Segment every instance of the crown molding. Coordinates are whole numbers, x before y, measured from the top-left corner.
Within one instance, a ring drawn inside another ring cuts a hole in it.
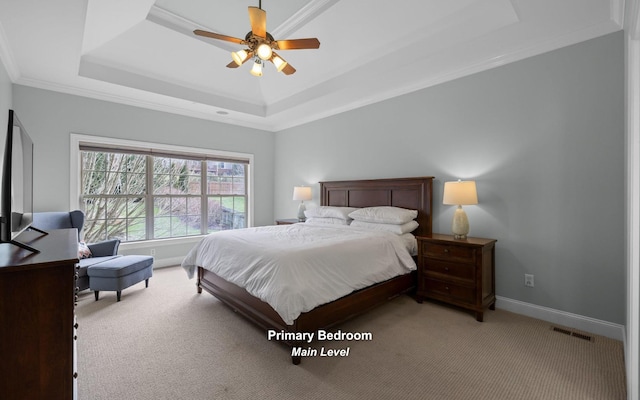
[[[172,105],[156,101],[137,98],[133,96],[112,94],[103,91],[76,87],[42,80],[19,78],[14,84],[45,90],[98,100],[174,114],[206,120],[246,127],[246,128],[259,129],[267,131],[274,131],[273,127],[267,124],[262,124],[258,117],[253,120],[248,120],[244,114],[242,118],[234,118],[233,113],[224,116],[216,114],[215,110],[227,110],[217,108],[206,111],[195,110],[192,108],[188,107],[189,102],[185,101],[185,106]]]
[[[317,17],[340,0],[314,0],[309,2],[299,10],[271,32],[274,37],[287,37],[309,22]]]

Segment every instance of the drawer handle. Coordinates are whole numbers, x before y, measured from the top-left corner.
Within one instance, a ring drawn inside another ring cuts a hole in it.
[[[449,291],[451,289],[447,286],[445,286],[445,290]]]
[[[449,271],[449,267],[444,267],[445,272],[446,271]]]
[[[445,248],[444,251],[444,253],[448,253],[449,251],[449,249]]]

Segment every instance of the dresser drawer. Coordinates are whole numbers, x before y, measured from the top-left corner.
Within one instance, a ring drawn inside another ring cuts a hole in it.
[[[473,287],[469,287],[453,284],[435,279],[428,278],[424,278],[423,283],[428,295],[434,297],[443,296],[449,299],[456,299],[468,303],[473,303],[475,300],[475,290]]]
[[[422,255],[428,257],[443,260],[448,260],[454,262],[460,262],[473,263],[474,261],[475,249],[467,246],[459,246],[435,243],[423,242],[422,245]]]
[[[448,262],[440,260],[436,258],[430,258],[426,257],[422,259],[423,270],[427,274],[441,274],[450,277],[466,280],[473,282],[475,278],[475,269],[473,264]]]

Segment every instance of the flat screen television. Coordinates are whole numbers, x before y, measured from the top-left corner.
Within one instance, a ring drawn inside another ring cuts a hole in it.
[[[14,110],[9,110],[7,132],[4,153],[1,184],[0,189],[0,210],[1,216],[0,241],[13,244],[32,252],[39,252],[34,248],[18,241],[18,237],[22,232],[31,227],[33,208],[33,163],[34,147],[33,142],[15,114]]]

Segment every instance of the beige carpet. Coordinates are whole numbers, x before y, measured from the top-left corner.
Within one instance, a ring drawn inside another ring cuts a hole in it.
[[[485,322],[479,323],[467,312],[428,302],[418,304],[408,296],[403,296],[339,327],[344,332],[372,332],[373,341],[312,343],[313,348],[350,348],[348,357],[336,358],[320,357],[304,358],[299,366],[291,365],[289,349],[277,343],[268,341],[265,334],[207,293],[197,294],[194,280],[189,280],[181,267],[157,269],[147,288],[141,283],[123,291],[122,301],[116,304],[115,293],[102,291],[98,303],[89,291],[81,293],[78,305],[78,387],[80,400],[157,399],[521,399],[626,399],[623,347],[621,342],[597,336],[590,341],[553,331],[548,323],[500,310],[485,312]]]

